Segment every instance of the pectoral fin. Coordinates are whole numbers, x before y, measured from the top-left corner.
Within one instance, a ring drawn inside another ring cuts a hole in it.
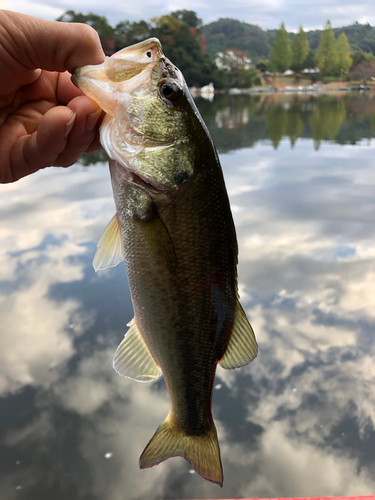
[[[250,363],[257,355],[258,349],[257,344],[253,330],[240,303],[238,301],[235,315],[235,319],[231,336],[228,346],[224,355],[219,363],[222,368],[227,369],[232,369],[244,366]]]
[[[93,266],[96,271],[106,269],[110,267],[114,267],[120,263],[124,259],[123,254],[121,233],[120,224],[116,213],[107,226],[97,245],[97,250],[93,262]]]
[[[171,273],[175,272],[177,264],[177,259],[174,245],[167,228],[166,227],[160,218],[156,210],[154,210],[147,220],[138,219],[138,222],[142,230],[149,248],[152,254],[155,255],[159,262],[168,269]]]
[[[116,351],[113,362],[113,367],[118,374],[138,381],[145,382],[152,381],[160,377],[162,373],[159,367],[155,362],[150,353],[144,341],[134,320],[134,319],[127,325],[130,327]]]

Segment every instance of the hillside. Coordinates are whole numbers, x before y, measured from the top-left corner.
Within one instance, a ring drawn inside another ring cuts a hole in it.
[[[223,18],[202,27],[202,32],[207,40],[207,52],[213,57],[216,53],[228,48],[234,47],[247,52],[251,59],[255,62],[261,59],[268,59],[277,30],[263,30],[258,26],[239,21],[234,19]],[[337,28],[333,29],[336,39],[343,31],[348,38],[352,50],[359,50],[365,52],[370,52],[375,55],[375,28],[368,24],[363,25],[356,22],[349,26]],[[317,48],[319,43],[319,38],[322,30],[307,31],[310,47],[314,52]],[[289,33],[290,39],[294,39],[294,33]]]

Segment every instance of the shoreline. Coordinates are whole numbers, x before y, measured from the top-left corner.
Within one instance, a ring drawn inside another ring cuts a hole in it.
[[[214,94],[244,95],[251,94],[265,94],[288,93],[318,94],[336,92],[371,92],[375,91],[375,86],[364,86],[342,87],[334,87],[311,85],[313,86],[285,87],[276,88],[268,87],[254,87],[243,89],[235,88],[215,90],[209,93],[200,91],[202,90],[194,87],[189,89],[193,97],[198,97],[200,96],[207,99],[213,98]]]

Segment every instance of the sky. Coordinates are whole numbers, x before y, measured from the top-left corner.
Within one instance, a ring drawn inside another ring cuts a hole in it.
[[[355,2],[351,0],[316,0],[308,3],[304,0],[233,0],[229,2],[225,0],[169,0],[165,1],[157,0],[142,0],[135,2],[120,0],[113,0],[109,3],[101,0],[92,0],[88,2],[84,0],[0,0],[0,7],[46,19],[53,20],[69,9],[84,13],[93,12],[97,14],[106,16],[112,26],[123,20],[138,21],[142,19],[146,20],[180,9],[194,10],[205,24],[227,17],[258,25],[264,29],[273,29],[278,28],[283,20],[288,31],[296,31],[302,23],[305,30],[320,29],[324,26],[326,19],[330,19],[333,27],[346,26],[354,22],[375,24],[375,12],[373,0],[359,0]]]

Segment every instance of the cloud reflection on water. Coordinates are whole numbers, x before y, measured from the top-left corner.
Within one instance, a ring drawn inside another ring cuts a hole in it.
[[[74,498],[119,500],[125,498],[227,498],[231,496],[315,496],[371,494],[374,490],[375,398],[374,340],[375,265],[373,145],[341,146],[325,142],[315,154],[308,139],[298,140],[292,154],[287,140],[281,139],[277,152],[264,143],[221,156],[236,223],[240,249],[239,279],[242,301],[254,327],[260,346],[259,358],[249,366],[237,371],[217,370],[221,388],[214,391],[214,412],[218,427],[226,482],[222,492],[189,472],[188,463],[176,458],[152,469],[140,472],[137,461],[141,451],[168,412],[169,402],[164,383],[139,384],[117,376],[111,368],[111,358],[130,318],[129,298],[118,283],[126,280],[123,267],[95,275],[91,267],[95,244],[114,211],[107,166],[43,171],[12,186],[1,186],[0,211],[0,300],[1,320],[0,353],[1,441],[0,497],[12,498],[19,484],[30,498]]]

